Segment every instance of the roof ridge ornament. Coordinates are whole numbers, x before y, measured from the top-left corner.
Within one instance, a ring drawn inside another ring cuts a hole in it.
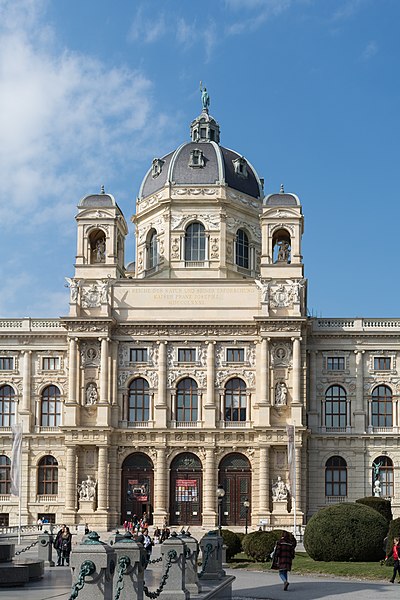
[[[208,111],[210,104],[210,97],[205,86],[204,88],[201,80],[200,82],[200,87],[202,106],[202,111],[208,113]]]
[[[284,190],[284,185],[283,182],[280,186],[280,192],[281,194],[285,193]]]

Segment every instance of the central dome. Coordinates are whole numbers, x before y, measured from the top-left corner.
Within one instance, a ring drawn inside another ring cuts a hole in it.
[[[263,199],[263,191],[261,181],[253,167],[242,155],[219,144],[220,130],[217,121],[209,114],[207,109],[203,109],[202,113],[191,123],[191,141],[183,144],[174,151],[160,158],[155,158],[141,185],[138,198],[140,200],[161,190],[165,185],[170,184],[174,186],[191,186],[224,185],[257,199]]]

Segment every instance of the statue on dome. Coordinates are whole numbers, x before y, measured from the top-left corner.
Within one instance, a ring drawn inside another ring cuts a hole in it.
[[[205,86],[203,89],[202,82],[200,82],[200,87],[202,104],[202,108],[207,111],[210,105],[210,97]]]

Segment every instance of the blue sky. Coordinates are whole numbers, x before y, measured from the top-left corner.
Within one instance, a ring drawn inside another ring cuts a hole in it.
[[[1,275],[0,317],[56,317],[68,313],[68,291],[63,277],[72,276],[76,248],[75,207],[84,195],[99,191],[102,184],[115,196],[128,221],[132,215],[140,183],[153,157],[169,152],[189,137],[189,123],[201,111],[199,85],[202,79],[211,95],[211,113],[221,125],[221,143],[245,155],[265,180],[265,193],[278,192],[280,184],[300,197],[306,222],[303,249],[306,276],[309,280],[309,311],[320,316],[399,317],[400,313],[399,242],[399,133],[400,87],[399,80],[399,0],[169,0],[34,0],[0,0],[0,89]],[[135,258],[132,231],[127,246],[126,263]]]

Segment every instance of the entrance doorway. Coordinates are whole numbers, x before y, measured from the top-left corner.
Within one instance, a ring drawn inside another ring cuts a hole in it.
[[[149,524],[152,524],[153,504],[153,494],[154,472],[153,464],[150,458],[146,455],[142,453],[133,453],[124,460],[122,467],[122,475],[121,490],[122,494],[121,501],[121,516],[122,522],[131,520],[135,514],[140,519],[143,515],[143,513],[147,513]]]
[[[171,525],[185,526],[194,525],[192,526],[201,525],[202,519],[202,466],[198,457],[190,453],[184,453],[177,456],[171,464],[171,470],[170,521]]]
[[[225,495],[222,500],[222,514],[221,518],[223,526],[241,526],[245,525],[246,519],[246,511],[251,514],[251,466],[247,458],[241,454],[230,454],[221,461],[219,469],[219,481],[225,491]],[[247,509],[244,503],[247,499],[250,503]]]

